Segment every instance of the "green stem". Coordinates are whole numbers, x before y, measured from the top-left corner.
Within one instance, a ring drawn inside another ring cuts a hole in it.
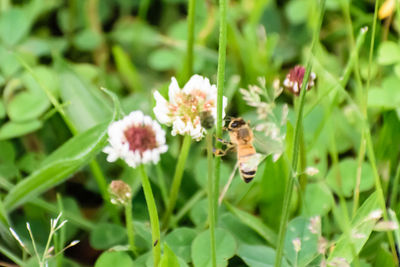
[[[222,138],[222,131],[223,123],[222,119],[223,107],[223,93],[225,77],[226,54],[227,36],[227,19],[226,14],[227,4],[227,0],[219,0],[219,19],[220,23],[219,30],[219,40],[218,57],[217,80],[217,112],[216,135],[217,138]],[[214,162],[215,167],[214,168],[214,202],[215,220],[217,219],[218,213],[218,197],[219,193],[220,173],[221,157],[215,157]],[[221,149],[222,145],[221,142],[216,142],[216,149]]]
[[[184,169],[191,143],[191,135],[185,135],[179,156],[175,171],[170,192],[169,200],[167,208],[163,218],[163,228],[166,229],[168,228],[171,215],[175,207],[180,187],[184,171]]]
[[[172,218],[171,221],[171,225],[174,227],[176,227],[179,222],[192,208],[195,204],[205,196],[206,192],[207,191],[201,190],[200,189],[197,193],[192,196],[180,210],[177,214],[177,215]]]
[[[139,18],[144,21],[146,20],[147,14],[149,8],[150,2],[150,0],[140,0],[140,2],[138,14]]]
[[[212,262],[212,266],[215,267],[217,266],[216,257],[216,250],[215,227],[216,222],[215,213],[215,206],[216,198],[215,200],[216,194],[214,193],[215,187],[214,189],[213,176],[213,137],[212,132],[213,131],[209,130],[206,137],[207,149],[208,174],[208,194],[209,210],[208,214],[209,216],[210,238],[210,245]]]
[[[145,171],[145,167],[142,163],[139,167],[141,175],[142,181],[142,185],[148,209],[150,220],[152,235],[153,256],[154,266],[157,267],[159,263],[161,254],[160,239],[160,233],[159,220],[155,200],[152,191],[149,179]]]
[[[400,162],[399,165],[398,165],[394,181],[393,180],[393,185],[391,194],[390,203],[390,207],[394,210],[395,210],[395,206],[398,193],[398,189],[400,177]]]
[[[120,224],[120,219],[118,215],[118,213],[115,207],[111,204],[110,200],[110,196],[108,190],[107,191],[108,186],[106,180],[106,179],[97,161],[95,159],[90,162],[90,168],[98,186],[106,207],[114,223],[119,224]]]
[[[135,245],[134,228],[133,222],[132,207],[132,201],[131,198],[125,206],[125,216],[126,228],[129,242],[130,248],[134,255],[136,256],[138,255],[137,252]]]
[[[385,201],[385,197],[383,192],[381,183],[378,171],[376,166],[376,162],[374,150],[372,141],[371,134],[368,124],[364,126],[366,139],[367,153],[369,161],[373,170],[374,177],[375,183],[375,188],[378,194],[378,200],[383,211],[383,218],[388,221],[388,216]],[[371,75],[371,70],[373,55],[375,39],[376,28],[379,4],[379,0],[375,1],[374,14],[374,18],[373,22],[371,38],[369,55],[368,72],[368,76],[367,81],[366,90],[364,90],[363,101],[366,111],[366,103],[368,103],[368,91],[370,87]],[[394,260],[396,265],[399,263],[396,250],[392,234],[393,233],[387,230],[387,235],[392,254]],[[365,120],[368,121],[368,116],[365,110]]]
[[[311,71],[311,60],[309,60],[303,80],[301,88],[299,109],[298,111],[295,128],[294,142],[292,160],[292,165],[286,187],[284,196],[282,216],[281,218],[278,239],[278,243],[275,262],[275,267],[280,267],[282,262],[284,240],[285,238],[285,232],[289,216],[290,205],[293,191],[293,189],[297,174],[296,175],[297,169],[299,153],[299,148],[301,129],[306,90],[305,89],[308,82]],[[320,28],[322,23],[323,16],[325,3],[325,0],[322,0],[320,6],[320,16],[315,29],[311,46],[311,54],[318,40]]]
[[[388,215],[385,202],[385,198],[382,187],[378,171],[377,169],[375,155],[372,142],[371,134],[369,128],[365,128],[366,134],[366,140],[367,152],[368,158],[372,168],[374,177],[375,184],[375,188],[377,192],[378,196],[378,200],[381,208],[383,212],[383,217],[386,222],[388,219]],[[392,233],[391,231],[387,231],[387,235],[393,258],[396,263],[398,262],[397,254]]]
[[[182,73],[180,79],[180,81],[186,82],[193,73],[193,56],[194,44],[195,22],[195,12],[196,0],[187,0],[189,1],[188,6],[188,36],[186,50],[186,54],[185,61],[183,65]]]

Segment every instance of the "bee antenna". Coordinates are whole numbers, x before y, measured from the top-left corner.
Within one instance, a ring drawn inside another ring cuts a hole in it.
[[[222,120],[227,121],[231,121],[233,117],[231,116],[224,116],[226,117]]]

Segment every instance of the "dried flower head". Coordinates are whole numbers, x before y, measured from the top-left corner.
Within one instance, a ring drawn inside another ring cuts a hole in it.
[[[109,186],[109,190],[111,199],[111,203],[117,205],[125,205],[127,204],[131,201],[132,197],[132,191],[130,186],[121,180],[113,180],[110,184]]]
[[[209,79],[198,75],[193,75],[183,88],[181,90],[175,78],[173,76],[169,89],[169,98],[168,102],[158,91],[154,91],[154,97],[156,101],[156,105],[153,110],[155,115],[160,123],[173,127],[172,131],[172,135],[180,134],[181,135],[189,134],[194,139],[198,141],[204,136],[206,130],[201,123],[201,112],[210,112],[215,121],[216,120],[217,112],[216,106],[217,100],[217,89],[215,85],[211,85]],[[223,99],[223,117],[225,116],[224,111],[227,104],[227,100],[225,96]]]
[[[290,91],[294,94],[298,96],[300,93],[301,88],[303,80],[306,70],[303,66],[299,65],[296,65],[295,67],[290,70],[285,79],[283,83],[284,86]],[[311,72],[306,88],[306,90],[310,90],[314,85],[314,84],[316,77],[315,73]]]
[[[114,162],[119,158],[123,159],[128,165],[134,168],[141,164],[146,164],[151,162],[155,164],[160,160],[160,154],[167,152],[168,147],[165,143],[165,132],[157,122],[146,116],[140,111],[132,112],[121,120],[114,122],[108,127],[109,142],[109,146],[105,147],[102,151],[108,154],[107,160],[110,162]]]
[[[301,249],[301,242],[300,238],[296,238],[292,240],[292,242],[295,252],[298,253]]]

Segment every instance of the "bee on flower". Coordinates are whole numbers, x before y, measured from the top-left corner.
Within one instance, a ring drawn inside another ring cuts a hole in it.
[[[168,101],[157,91],[154,92],[154,97],[156,101],[156,105],[153,110],[155,115],[159,122],[173,128],[171,132],[174,136],[177,134],[183,135],[187,134],[197,141],[201,140],[207,130],[202,125],[202,114],[210,114],[216,122],[217,112],[217,89],[215,85],[210,84],[209,79],[198,75],[193,75],[181,90],[179,86],[177,80],[173,77],[169,86],[168,97],[169,97]],[[223,96],[223,118],[225,115],[224,110],[227,104],[227,99]]]
[[[153,163],[156,164],[160,159],[160,154],[167,152],[168,147],[165,143],[165,132],[157,122],[151,119],[151,117],[145,115],[140,111],[133,111],[122,119],[114,122],[108,127],[109,145],[102,150],[107,154],[107,161],[112,162],[116,161],[119,158],[123,159],[128,165],[134,168],[141,164]]]

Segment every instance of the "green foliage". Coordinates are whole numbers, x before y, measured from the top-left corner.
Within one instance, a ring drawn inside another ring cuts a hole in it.
[[[202,266],[206,267],[211,265],[210,240],[210,231],[206,230],[197,236],[194,240],[192,244],[191,251],[193,262],[195,266]],[[217,228],[216,233],[217,266],[227,266],[228,264],[227,260],[233,256],[236,251],[236,243],[234,237],[227,231],[223,229]]]
[[[274,267],[278,244],[278,234],[284,208],[283,202],[288,182],[294,179],[294,189],[287,209],[289,222],[284,229],[282,266],[320,266],[324,260],[334,265],[347,264],[353,266],[397,266],[394,248],[400,241],[399,229],[373,234],[377,222],[394,226],[398,225],[399,208],[400,110],[400,28],[398,7],[392,10],[391,17],[374,22],[374,4],[378,3],[376,12],[385,1],[346,1],[326,0],[325,15],[314,49],[309,49],[313,34],[316,30],[320,1],[310,0],[271,1],[227,0],[227,21],[220,16],[220,1],[194,1],[194,26],[190,29],[188,1],[178,0],[151,1],[107,0],[70,1],[52,0],[5,0],[0,3],[0,234],[0,257],[4,264],[23,266],[39,266],[34,255],[22,254],[8,227],[13,227],[31,250],[30,238],[25,229],[26,222],[31,222],[40,254],[46,246],[48,220],[61,212],[68,223],[55,237],[54,255],[73,240],[81,238],[80,246],[49,260],[49,266],[154,266],[153,247],[162,250],[159,267],[191,266],[200,267],[212,266],[209,201],[206,149],[205,141],[192,141],[184,169],[180,188],[169,226],[161,225],[161,236],[155,244],[139,173],[120,160],[110,164],[102,151],[107,142],[109,124],[134,110],[140,110],[154,118],[154,89],[167,98],[171,77],[176,76],[182,88],[190,72],[204,76],[220,88],[229,100],[225,115],[249,120],[254,133],[254,145],[258,153],[269,155],[257,167],[256,175],[251,183],[243,183],[238,172],[232,173],[238,160],[235,150],[220,159],[219,195],[232,175],[232,181],[218,208],[216,223],[217,266]],[[170,127],[163,125],[169,148],[158,164],[147,168],[159,216],[164,217],[182,140],[179,136],[172,136]],[[308,62],[316,76],[316,86],[305,94],[302,127],[294,128],[301,102],[282,85],[290,68]],[[107,185],[118,178],[131,186],[134,241],[137,254],[130,252],[123,210],[109,204]],[[260,91],[256,95],[258,106],[248,100],[240,91],[261,83]],[[227,46],[226,63],[221,64],[224,57],[219,29],[222,22],[227,26]],[[194,33],[193,62],[188,61],[188,35]],[[300,147],[298,169],[291,169],[292,154]],[[391,209],[372,219],[371,214],[383,209],[385,202]],[[311,222],[320,221],[318,231],[310,230]],[[296,253],[293,241],[300,242],[300,250]],[[299,147],[295,143],[296,128],[299,132]],[[309,176],[309,166],[319,171]],[[229,134],[223,132],[223,138],[229,141]],[[213,146],[220,146],[213,137]]]

